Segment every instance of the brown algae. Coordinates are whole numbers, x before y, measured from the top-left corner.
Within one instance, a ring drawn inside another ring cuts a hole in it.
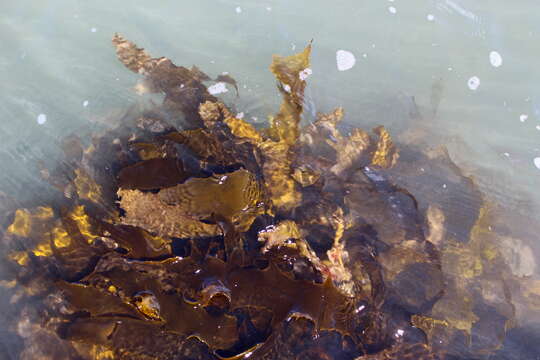
[[[85,147],[77,136],[65,140],[66,167],[44,171],[46,178],[62,195],[49,204],[11,210],[10,223],[5,226],[2,245],[9,270],[2,281],[15,291],[12,300],[19,312],[10,328],[32,346],[21,350],[20,358],[91,359],[451,359],[461,356],[487,357],[500,349],[505,331],[514,325],[515,311],[509,289],[516,280],[487,234],[494,213],[475,186],[443,152],[431,157],[410,146],[401,148],[382,125],[371,133],[356,128],[346,137],[339,130],[343,109],[319,115],[314,123],[302,126],[303,99],[306,82],[301,74],[310,68],[311,43],[302,52],[288,57],[274,56],[270,67],[284,101],[266,129],[260,131],[232,114],[228,107],[208,92],[205,83],[213,80],[196,67],[176,66],[169,58],[155,58],[118,34],[112,38],[119,60],[130,70],[144,77],[138,90],[163,94],[164,102],[96,137]],[[418,203],[416,197],[393,180],[416,181],[410,169],[419,164],[430,174],[447,174],[452,181],[449,191],[475,199],[464,221],[451,205]],[[221,75],[215,79],[238,88],[233,77]]]

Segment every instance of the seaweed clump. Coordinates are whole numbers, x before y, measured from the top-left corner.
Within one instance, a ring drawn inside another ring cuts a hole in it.
[[[377,126],[371,134],[358,128],[345,137],[339,128],[345,112],[340,107],[305,126],[301,125],[306,75],[310,66],[311,43],[300,53],[287,57],[275,56],[270,67],[284,101],[276,115],[270,117],[270,127],[260,130],[233,115],[227,106],[209,93],[204,83],[212,79],[195,66],[190,69],[176,65],[168,58],[155,58],[118,34],[112,38],[119,60],[132,71],[144,76],[139,89],[164,95],[163,103],[93,138],[89,146],[76,136],[65,140],[65,162],[58,170],[43,170],[44,176],[58,191],[58,197],[47,204],[13,210],[4,232],[2,247],[7,256],[4,285],[13,289],[19,315],[12,326],[29,347],[21,351],[20,358],[48,357],[58,359],[245,359],[442,359],[473,354],[487,356],[498,349],[506,329],[512,326],[514,311],[503,274],[505,264],[497,250],[485,239],[490,214],[473,182],[459,171],[446,154],[438,164],[415,149],[399,150],[386,128]],[[451,172],[454,189],[478,201],[468,208],[473,219],[455,235],[445,230],[457,213],[423,203],[398,183],[415,177],[399,167],[412,161],[432,164],[432,173]],[[236,87],[234,78],[217,78]]]

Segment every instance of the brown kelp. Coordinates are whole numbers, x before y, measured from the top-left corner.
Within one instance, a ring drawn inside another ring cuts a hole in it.
[[[112,38],[120,62],[143,77],[139,90],[163,94],[163,103],[125,120],[116,128],[95,135],[88,145],[75,135],[64,140],[65,163],[57,169],[42,169],[43,176],[59,193],[50,203],[16,209],[13,204],[2,210],[9,218],[2,228],[2,250],[5,255],[2,285],[13,292],[14,314],[10,329],[25,342],[19,358],[92,359],[453,359],[461,357],[486,358],[497,351],[516,317],[510,289],[516,281],[495,242],[490,226],[496,220],[494,208],[444,151],[425,153],[411,146],[401,148],[382,125],[370,132],[355,128],[346,136],[339,129],[345,113],[342,108],[320,115],[312,124],[302,125],[303,100],[312,44],[294,56],[274,56],[270,67],[284,101],[266,129],[259,130],[236,116],[205,88],[211,78],[196,67],[177,66],[168,58],[155,58],[118,34]],[[441,202],[427,178],[444,176],[448,195]],[[215,78],[239,89],[231,75]],[[461,197],[468,200],[465,211],[457,211]],[[408,185],[419,187],[427,193],[411,193]]]

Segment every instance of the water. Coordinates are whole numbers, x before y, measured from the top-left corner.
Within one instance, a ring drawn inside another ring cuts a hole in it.
[[[51,2],[5,0],[0,5],[0,37],[2,44],[0,67],[2,101],[0,105],[0,189],[22,200],[48,197],[35,165],[37,159],[53,162],[58,155],[60,139],[72,133],[84,134],[111,125],[110,120],[141,100],[132,90],[139,76],[129,72],[117,61],[110,40],[115,31],[121,33],[156,56],[167,56],[179,65],[196,65],[213,77],[227,71],[238,81],[240,97],[231,89],[222,97],[254,124],[264,124],[267,115],[277,109],[281,100],[268,67],[272,54],[290,54],[300,50],[313,38],[312,71],[308,83],[305,121],[311,120],[317,111],[328,111],[338,106],[345,107],[345,126],[369,128],[382,123],[399,139],[433,145],[446,144],[452,158],[473,177],[491,199],[504,205],[510,218],[508,228],[540,257],[540,244],[535,226],[540,220],[540,169],[534,158],[540,157],[540,70],[537,64],[540,53],[539,3],[533,0],[523,0],[516,4],[497,0],[478,2],[470,0],[405,0],[360,2],[349,0],[296,2],[284,1],[163,1],[157,5],[147,1],[76,1],[58,0]],[[350,70],[339,71],[335,55],[341,49],[354,54],[355,62]],[[540,320],[537,310],[521,314],[521,321],[533,324]],[[417,135],[404,133],[408,129],[415,129]],[[535,279],[539,270],[533,266]]]

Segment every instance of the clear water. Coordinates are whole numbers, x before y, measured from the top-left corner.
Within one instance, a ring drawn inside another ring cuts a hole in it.
[[[254,123],[260,123],[279,106],[280,99],[268,68],[272,54],[291,54],[313,39],[312,70],[307,93],[307,120],[318,111],[328,111],[338,106],[346,108],[345,122],[351,126],[368,128],[383,123],[392,133],[401,134],[408,129],[416,129],[420,140],[432,145],[442,144],[447,146],[453,159],[473,176],[491,198],[504,205],[510,216],[509,227],[520,231],[522,239],[540,257],[540,241],[536,226],[540,219],[540,165],[533,160],[540,157],[540,21],[540,4],[533,0],[510,2],[499,0],[474,1],[470,0],[284,1],[213,0],[152,2],[139,0],[107,1],[56,0],[51,2],[3,0],[0,5],[0,140],[0,188],[19,198],[46,197],[34,163],[41,158],[52,162],[59,153],[59,139],[74,132],[86,134],[99,127],[107,126],[110,120],[140,100],[132,90],[138,79],[117,61],[110,40],[115,31],[121,33],[156,56],[166,56],[178,64],[189,66],[195,64],[212,76],[228,71],[239,83],[240,97],[235,97],[232,89],[223,97]],[[356,63],[349,71],[338,71],[335,52],[345,49],[355,55]],[[529,310],[520,320],[529,323],[540,321],[537,311]],[[478,88],[471,83],[473,76],[480,80]]]

